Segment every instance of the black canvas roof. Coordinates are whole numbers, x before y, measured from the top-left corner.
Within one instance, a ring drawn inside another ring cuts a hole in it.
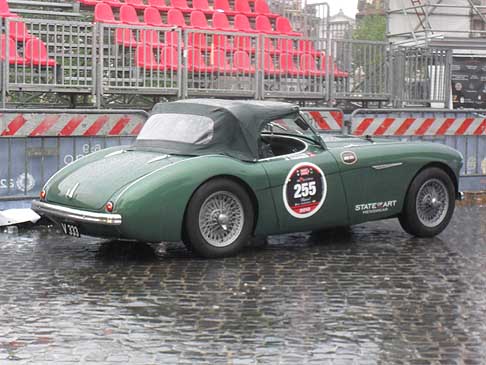
[[[214,99],[187,99],[174,102],[155,104],[151,114],[158,114],[171,113],[196,115],[208,117],[214,121],[214,134],[211,142],[205,145],[187,144],[180,143],[176,145],[164,146],[163,141],[159,147],[163,149],[169,147],[172,152],[191,155],[218,154],[225,154],[246,161],[254,161],[258,159],[258,140],[262,130],[268,122],[299,111],[297,106],[289,103],[265,101],[249,101]]]

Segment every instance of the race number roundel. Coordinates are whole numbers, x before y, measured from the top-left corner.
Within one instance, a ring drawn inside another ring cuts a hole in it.
[[[315,214],[321,207],[326,199],[327,191],[327,184],[325,176],[322,170],[314,164],[306,162],[297,164],[293,167],[287,176],[283,189],[283,197],[285,206],[288,212],[293,216],[297,218],[307,218]]]

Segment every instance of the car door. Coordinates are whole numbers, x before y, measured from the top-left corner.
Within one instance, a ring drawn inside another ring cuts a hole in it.
[[[328,151],[316,146],[310,146],[305,152],[272,158],[262,161],[263,166],[268,176],[281,233],[317,230],[332,226],[348,225],[347,205],[339,169],[337,162],[332,154]]]

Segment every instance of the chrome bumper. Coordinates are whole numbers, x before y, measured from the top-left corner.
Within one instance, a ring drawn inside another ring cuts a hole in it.
[[[45,215],[63,219],[65,219],[85,223],[114,226],[118,226],[122,224],[122,217],[118,214],[98,213],[75,209],[65,207],[53,204],[46,203],[38,201],[32,201],[32,209],[40,215]]]
[[[461,201],[465,200],[465,196],[464,192],[457,192],[456,196],[456,200]]]

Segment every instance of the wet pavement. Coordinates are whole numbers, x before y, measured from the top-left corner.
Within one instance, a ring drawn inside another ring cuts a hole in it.
[[[415,239],[404,233],[395,220],[365,224],[348,229],[336,229],[318,235],[300,234],[271,237],[268,245],[250,247],[237,257],[220,260],[203,260],[194,257],[179,244],[151,245],[110,242],[86,238],[79,240],[64,237],[46,228],[22,230],[18,233],[0,233],[0,364],[58,364],[81,363],[112,364],[468,364],[486,364],[486,207],[458,207],[452,223],[445,232],[435,239]]]

